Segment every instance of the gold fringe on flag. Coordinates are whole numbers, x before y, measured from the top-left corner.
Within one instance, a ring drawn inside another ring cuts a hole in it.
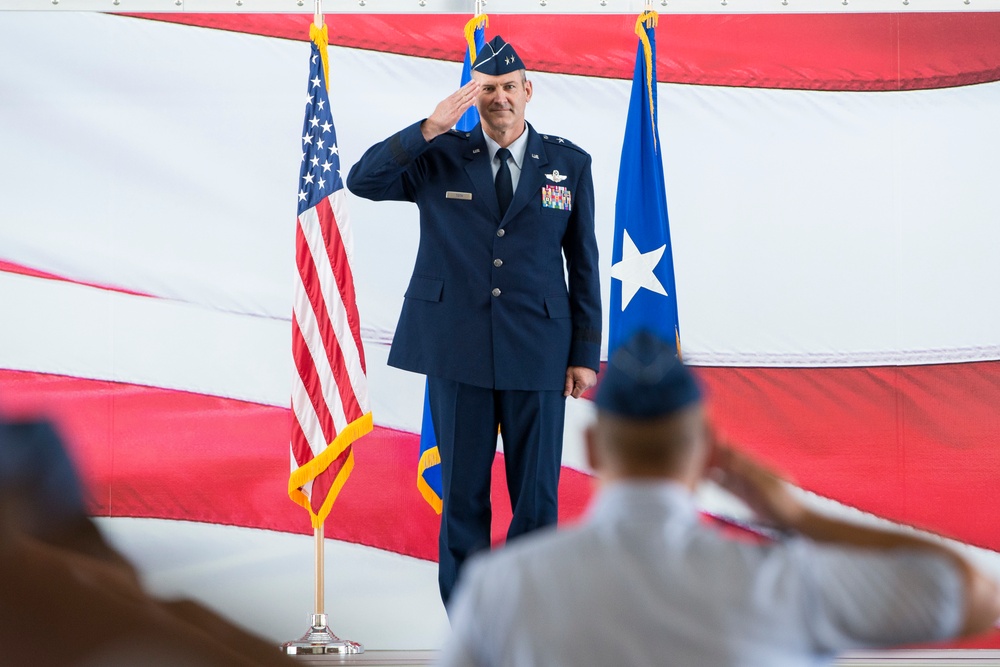
[[[650,108],[650,121],[653,131],[654,150],[658,151],[655,124],[655,116],[653,94],[653,86],[655,83],[652,79],[652,47],[643,27],[644,23],[646,28],[655,28],[658,22],[658,13],[654,11],[646,11],[638,16],[635,26],[635,31],[642,42],[645,56],[646,66],[646,82]]]
[[[488,27],[489,22],[487,14],[478,14],[468,21],[464,28],[464,35],[468,45],[470,60],[470,64],[474,64],[477,55],[474,35],[476,30],[480,27]]]
[[[439,516],[442,512],[443,506],[443,501],[431,487],[423,477],[423,473],[427,470],[441,463],[440,452],[439,448],[436,446],[429,449],[422,454],[418,463],[417,484],[419,490],[424,499],[434,510]]]
[[[329,90],[328,44],[328,27],[325,22],[321,28],[312,23],[310,27],[310,39],[316,44],[319,49],[323,66],[324,78],[327,90]]]
[[[301,491],[301,487],[306,485],[324,471],[346,450],[351,447],[353,442],[373,430],[372,412],[368,412],[345,427],[335,438],[323,452],[292,472],[289,481],[288,492],[291,499],[308,511],[314,528],[321,528],[339,492],[349,476],[354,465],[353,448],[349,453],[343,467],[338,471],[334,482],[319,511],[314,513],[308,496]]]

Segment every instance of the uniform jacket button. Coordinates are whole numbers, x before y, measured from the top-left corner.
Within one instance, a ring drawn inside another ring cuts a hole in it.
[[[491,293],[495,297],[499,297],[501,294],[501,290],[498,288],[494,288]]]

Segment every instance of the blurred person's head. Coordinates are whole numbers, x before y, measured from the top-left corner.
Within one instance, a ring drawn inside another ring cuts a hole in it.
[[[701,477],[709,454],[709,443],[700,387],[690,370],[678,359],[676,346],[647,331],[639,331],[614,353],[608,362],[595,396],[597,411],[596,421],[587,431],[587,448],[590,465],[603,481],[669,479],[693,487]]]
[[[71,550],[78,553],[124,564],[124,559],[107,544],[88,515],[83,488],[75,466],[59,435],[50,423],[43,421],[0,422],[0,531],[7,535],[18,534],[30,537],[50,545]]]

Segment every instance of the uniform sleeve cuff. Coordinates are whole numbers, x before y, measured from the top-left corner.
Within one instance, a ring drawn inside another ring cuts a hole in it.
[[[590,368],[596,372],[599,371],[600,363],[600,343],[596,343],[578,340],[573,340],[571,346],[569,362],[568,366],[577,366]]]
[[[429,144],[424,138],[421,129],[423,119],[405,128],[392,137],[389,142],[389,147],[392,154],[392,159],[399,165],[407,165],[426,149]]]

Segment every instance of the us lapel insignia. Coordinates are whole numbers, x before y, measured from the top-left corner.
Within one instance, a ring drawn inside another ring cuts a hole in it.
[[[542,188],[542,205],[544,208],[571,211],[571,193],[569,189],[564,186],[547,185]]]
[[[556,183],[559,183],[568,178],[568,176],[562,174],[557,170],[553,170],[550,174],[545,174],[546,178]]]

